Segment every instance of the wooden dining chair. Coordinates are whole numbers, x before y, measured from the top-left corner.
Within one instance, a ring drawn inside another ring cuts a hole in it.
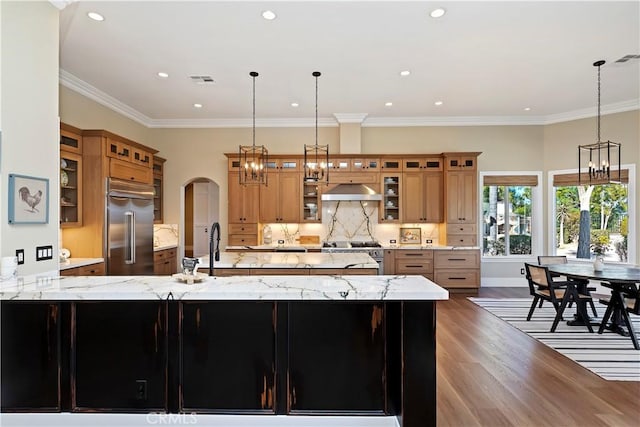
[[[561,303],[565,292],[566,282],[553,281],[547,267],[537,265],[533,264],[525,263],[526,277],[529,286],[530,294],[533,299],[527,318],[529,322],[538,303],[538,302],[547,301],[551,303],[557,312],[559,312]]]
[[[563,255],[548,255],[546,256],[538,256],[538,264],[542,265],[563,264],[567,264],[568,262],[567,257]],[[595,291],[597,289],[594,287],[588,287],[589,280],[583,279],[585,280],[575,279],[569,278],[568,280],[574,281],[578,286],[582,286],[585,294],[591,295],[591,291]],[[598,316],[595,304],[591,298],[590,305],[595,318]],[[561,274],[551,272],[551,277],[561,277]],[[542,299],[540,302],[540,308],[542,305]],[[569,305],[571,308],[571,303]]]

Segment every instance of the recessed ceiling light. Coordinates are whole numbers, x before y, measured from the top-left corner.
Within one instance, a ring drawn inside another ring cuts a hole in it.
[[[198,103],[194,103],[193,106],[195,108],[202,108],[203,106],[202,104]]]
[[[393,103],[391,102],[387,102],[386,101],[385,106],[389,107],[393,105]]]
[[[157,75],[162,78],[167,78],[169,77],[168,73],[162,72],[158,72]]]
[[[262,12],[262,17],[267,20],[273,20],[276,18],[276,14],[272,11],[270,10],[266,10]]]
[[[290,107],[298,107],[299,105],[298,103],[294,102],[293,101],[290,105],[292,106]]]
[[[532,109],[530,107],[526,107],[525,106],[524,111],[529,111]]]
[[[104,19],[104,17],[100,14],[96,12],[90,12],[86,15],[88,15],[88,17],[96,21],[103,21]]]
[[[443,105],[443,101],[437,101],[433,103],[437,106],[439,106]]]
[[[403,70],[405,71],[401,71],[400,74],[402,76],[408,76],[412,73],[408,70]]]
[[[445,9],[441,8],[436,8],[430,12],[430,16],[433,18],[439,18],[445,15],[446,12]]]

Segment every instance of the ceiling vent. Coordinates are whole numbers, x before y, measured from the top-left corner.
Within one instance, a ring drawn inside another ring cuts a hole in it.
[[[210,76],[206,75],[191,75],[190,77],[191,81],[197,84],[202,85],[211,85],[215,83],[214,79]]]
[[[636,54],[628,54],[630,55],[626,55],[615,61],[617,63],[623,63],[628,61],[632,59],[640,59],[640,55]]]

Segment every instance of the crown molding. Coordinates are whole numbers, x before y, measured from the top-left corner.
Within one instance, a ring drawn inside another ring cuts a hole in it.
[[[363,123],[363,127],[408,127],[431,126],[493,126],[516,125],[538,125],[543,124],[544,116],[538,116],[523,117],[519,116],[443,116],[441,117],[373,117],[369,118]]]
[[[152,120],[146,125],[151,128],[251,128],[253,124],[251,119],[231,119],[174,119]],[[256,127],[263,128],[272,128],[315,127],[315,118],[282,118],[280,119],[256,119]],[[328,118],[318,118],[318,127],[338,127],[338,123],[334,119]]]
[[[62,85],[81,94],[82,95],[114,111],[143,125],[149,128],[152,119],[96,88],[62,69],[59,69],[59,80]]]
[[[318,127],[338,127],[340,123],[362,123],[362,127],[405,127],[428,126],[500,126],[523,125],[546,125],[593,117],[597,116],[597,110],[595,107],[544,116],[454,116],[432,117],[368,117],[368,113],[334,113],[334,118],[318,118]],[[60,84],[148,128],[245,128],[252,127],[252,119],[152,119],[60,68],[59,73]],[[256,119],[256,127],[315,127],[315,118],[276,118],[274,119]],[[640,110],[640,99],[635,99],[601,106],[601,115]],[[66,0],[67,5],[74,0]]]
[[[333,115],[338,123],[361,123],[365,120],[369,113],[334,113]]]
[[[593,117],[597,117],[597,106],[584,109],[576,110],[564,113],[555,114],[546,116],[545,122],[542,124],[551,124],[575,120]],[[640,102],[639,98],[634,100],[629,100],[601,106],[601,115],[611,114],[629,111],[638,110],[640,109]]]

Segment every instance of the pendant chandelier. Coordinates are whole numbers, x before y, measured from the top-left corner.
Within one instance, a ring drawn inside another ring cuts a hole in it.
[[[608,141],[601,141],[601,118],[600,107],[601,109],[600,67],[605,64],[605,60],[600,60],[592,64],[598,68],[597,103],[597,142],[591,144],[579,145],[578,150],[578,182],[588,184],[602,184],[614,182],[620,182],[621,172],[620,159],[621,144],[607,140]],[[585,172],[588,176],[582,176]]]
[[[256,147],[255,140],[255,132],[256,128],[255,123],[255,80],[259,75],[257,72],[253,71],[249,73],[253,80],[253,113],[252,136],[252,145],[239,145],[239,181],[241,185],[256,184],[262,184],[267,185],[267,169],[266,165],[268,161],[268,153],[266,148],[262,145]]]
[[[328,184],[329,177],[328,170],[329,145],[318,145],[318,77],[322,75],[317,70],[311,74],[315,77],[315,145],[304,145],[304,181],[308,181]]]

